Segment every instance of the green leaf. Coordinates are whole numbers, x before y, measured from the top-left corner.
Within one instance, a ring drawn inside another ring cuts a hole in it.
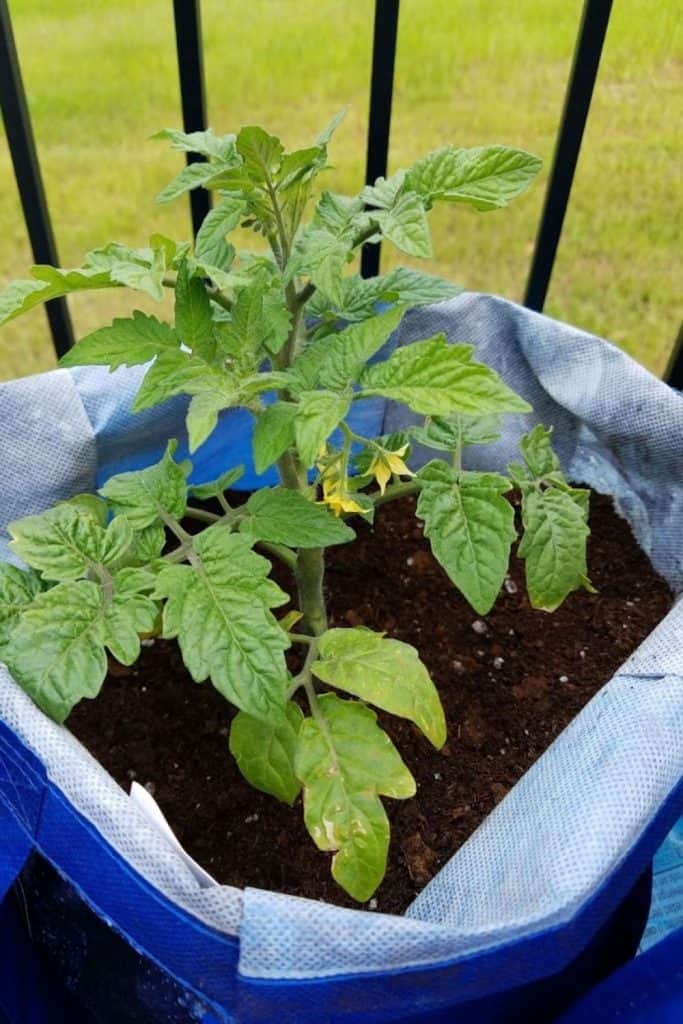
[[[166,541],[165,529],[161,523],[156,523],[134,532],[134,555],[132,560],[137,564],[145,565],[155,561],[160,556]]]
[[[237,150],[244,160],[244,169],[250,178],[258,183],[271,181],[280,165],[284,151],[280,140],[270,135],[259,126],[248,126],[241,129],[237,137]]]
[[[319,382],[320,372],[321,367],[338,347],[337,332],[333,330],[330,334],[308,340],[305,348],[297,356],[287,372],[290,379],[289,389],[295,393],[314,389]]]
[[[130,595],[149,594],[155,589],[156,581],[154,570],[149,567],[135,567],[127,566],[117,571],[113,578],[113,584],[117,595],[121,597]]]
[[[214,357],[216,348],[210,298],[203,283],[199,278],[190,276],[187,261],[183,260],[178,271],[175,292],[175,329],[182,342],[209,363]]]
[[[10,524],[7,529],[13,539],[10,546],[15,553],[49,580],[68,580],[82,578],[96,565],[111,565],[119,561],[132,545],[132,529],[125,519],[116,517],[105,530],[89,511],[80,506],[61,503],[38,515],[27,517]]]
[[[279,621],[281,628],[287,632],[291,631],[296,624],[304,618],[303,613],[297,609],[292,609],[283,616]]]
[[[317,698],[322,724],[313,718],[306,718],[300,728],[294,768],[304,786],[304,818],[306,826],[317,847],[324,851],[336,851],[332,864],[332,876],[357,901],[369,900],[384,876],[389,842],[389,822],[379,797],[408,798],[415,794],[415,782],[389,738],[377,725],[375,713],[359,702],[342,700],[332,693]]]
[[[348,542],[356,537],[353,530],[329,511],[326,506],[310,500],[299,492],[281,487],[262,489],[254,493],[246,503],[247,517],[240,522],[240,531],[248,534],[255,539],[301,548],[325,547]]]
[[[299,794],[301,785],[294,772],[294,761],[298,735],[304,715],[297,705],[290,701],[285,705],[283,717],[279,722],[264,722],[240,711],[232,720],[230,731],[229,746],[241,772],[251,785],[291,805]]]
[[[432,417],[423,426],[411,427],[410,435],[420,444],[439,450],[448,451],[457,451],[467,445],[492,443],[501,437],[501,426],[502,416],[498,414],[490,414],[477,416],[453,414],[448,417]]]
[[[225,351],[233,356],[256,353],[268,333],[263,311],[264,287],[262,281],[258,279],[249,286],[240,290],[233,304],[231,321],[222,336],[222,344]]]
[[[175,267],[179,260],[186,259],[191,247],[189,242],[178,243],[163,234],[155,231],[150,237],[149,243],[151,250],[161,250],[163,253],[165,266],[169,268]]]
[[[330,345],[326,351],[319,368],[318,381],[325,387],[335,390],[341,390],[356,382],[369,359],[382,347],[399,325],[405,311],[405,307],[395,306],[383,313],[357,324],[353,324],[334,336],[336,343]]]
[[[316,228],[325,229],[336,237],[351,242],[356,231],[359,216],[363,214],[364,208],[363,202],[359,197],[351,198],[324,190],[317,205],[312,224]]]
[[[313,674],[323,681],[395,715],[408,719],[417,725],[438,750],[446,741],[446,723],[439,696],[426,668],[419,658],[418,652],[410,645],[361,628],[334,628],[324,633],[319,642],[319,657],[311,667]]]
[[[31,604],[41,589],[40,579],[33,570],[22,570],[8,563],[0,563],[0,649],[7,642],[12,631],[22,614]]]
[[[538,480],[551,476],[561,470],[559,460],[552,448],[551,442],[552,430],[537,424],[533,429],[520,439],[520,449],[527,467],[532,478]]]
[[[461,441],[462,445],[483,444],[489,444],[495,442],[501,437],[502,427],[502,414],[487,414],[478,416],[458,416],[461,432]]]
[[[154,585],[154,577],[142,570],[127,568],[115,574],[109,591],[89,580],[61,582],[49,590],[37,593],[14,628],[3,651],[3,657],[11,674],[41,708],[58,722],[64,721],[76,703],[86,697],[92,698],[98,694],[105,676],[107,664],[105,646],[124,664],[132,664],[140,654],[139,634],[152,630],[157,616],[157,606],[144,592]]]
[[[217,137],[211,129],[187,133],[174,129],[163,129],[153,135],[153,139],[169,139],[173,149],[200,154],[208,158],[214,158],[222,163],[236,160],[235,135],[230,134]]]
[[[421,486],[416,513],[425,523],[425,536],[429,538],[433,553],[455,585],[479,614],[486,614],[492,607],[503,583],[508,567],[511,544],[515,537],[514,514],[511,504],[501,496],[512,488],[508,480],[494,473],[465,472],[457,474],[442,460],[433,460],[417,473]]]
[[[294,422],[296,445],[305,468],[312,466],[319,451],[331,433],[345,417],[350,407],[351,399],[350,394],[340,394],[324,391],[305,391],[301,395]]]
[[[218,289],[227,290],[248,286],[249,278],[244,274],[226,270],[211,264],[207,258],[196,253],[195,257],[188,257],[188,262],[193,273],[200,276],[209,278]]]
[[[360,380],[364,393],[381,395],[404,403],[415,412],[427,415],[446,415],[452,412],[479,414],[531,411],[531,407],[511,390],[491,368],[472,360],[472,346],[462,344],[449,345],[444,333],[399,349],[387,361],[368,367],[362,375]]]
[[[140,634],[150,633],[153,629],[158,615],[158,605],[145,593],[140,592],[140,587],[152,589],[156,581],[152,575],[136,569],[124,569],[114,577],[114,590],[111,600],[104,605],[104,642],[114,656],[121,664],[132,665],[140,655]]]
[[[376,304],[380,302],[396,302],[408,308],[435,303],[454,297],[462,291],[459,287],[437,277],[409,268],[397,268],[384,275],[367,279],[355,275],[343,279],[342,290],[342,301],[336,308],[340,317],[352,321],[363,320],[376,314]],[[321,316],[330,310],[330,299],[317,291],[307,306],[307,311],[314,316]]]
[[[360,199],[371,206],[386,210],[391,209],[396,203],[403,186],[406,175],[406,170],[400,170],[389,178],[378,177],[373,186],[365,186],[360,195]]]
[[[236,227],[246,212],[246,203],[241,197],[224,197],[220,205],[210,211],[205,218],[197,234],[195,245],[195,254],[197,258],[217,267],[229,266],[232,261],[233,247],[226,242],[226,235]]]
[[[270,353],[274,354],[280,351],[290,333],[292,315],[286,306],[283,291],[279,288],[273,288],[263,294],[263,314],[266,331],[264,338],[264,343]]]
[[[12,676],[47,715],[62,723],[77,702],[85,697],[97,696],[105,677],[107,666],[104,644],[103,600],[100,587],[93,582],[82,580],[62,583],[37,595],[31,607],[27,609],[14,629],[3,652],[3,658]]]
[[[162,458],[159,462],[143,470],[128,472],[111,477],[99,491],[116,510],[125,516],[134,530],[140,530],[171,518],[180,520],[185,512],[187,492],[186,476],[189,471],[189,463],[179,464],[172,459],[177,445],[177,441],[170,441]]]
[[[109,519],[109,512],[106,502],[96,495],[88,493],[83,493],[75,495],[66,501],[66,504],[73,505],[90,514],[98,523],[101,527],[106,527]]]
[[[21,280],[13,282],[0,295],[0,325],[44,302],[73,292],[108,287],[119,287],[118,283],[112,280],[108,271],[89,269],[63,270],[45,266],[36,266],[32,268],[33,280]]]
[[[522,150],[497,145],[467,149],[456,149],[451,146],[444,146],[416,163],[408,172],[405,181],[405,189],[414,191],[429,205],[438,200],[466,203],[481,211],[487,211],[504,206],[526,189],[539,172],[542,162],[536,157]]]
[[[163,281],[166,269],[166,259],[165,246],[155,250],[147,250],[143,258],[139,258],[136,251],[130,250],[131,255],[121,259],[115,259],[111,263],[109,272],[112,280],[133,289],[141,291],[160,301],[164,295]]]
[[[131,318],[115,318],[111,325],[97,330],[86,336],[60,360],[60,365],[66,367],[82,365],[108,365],[111,371],[121,366],[132,366],[146,363],[161,353],[169,351],[174,352],[179,351],[180,339],[174,330],[154,317],[135,310]]]
[[[194,538],[194,565],[171,565],[160,572],[154,597],[167,599],[163,615],[165,638],[178,637],[185,664],[195,681],[201,682],[210,676],[215,687],[238,708],[263,721],[279,723],[286,701],[287,675],[283,652],[289,645],[288,639],[269,609],[287,602],[288,597],[267,577],[271,567],[269,561],[251,551],[251,540],[245,536],[231,533],[222,525],[210,527]]]
[[[208,390],[192,397],[188,409],[186,420],[186,425],[188,433],[189,450],[192,455],[209,437],[218,425],[218,413],[234,404],[235,394],[226,395]]]
[[[518,549],[519,556],[525,560],[526,583],[532,607],[551,612],[555,610],[573,590],[583,588],[593,591],[587,576],[586,543],[589,530],[585,520],[585,511],[570,493],[552,487],[543,491],[530,488],[523,494],[522,515],[524,533]]]
[[[223,172],[227,172],[233,167],[232,163],[197,162],[188,165],[181,170],[172,181],[161,190],[156,197],[156,203],[163,203],[168,202],[189,191],[202,186],[209,187],[213,179]]]
[[[223,493],[227,490],[243,476],[245,468],[241,465],[227,471],[218,478],[212,481],[201,484],[191,484],[188,488],[188,494],[200,500],[205,500]]]
[[[333,116],[324,128],[319,134],[316,141],[319,146],[327,146],[336,130],[344,119],[348,111],[348,107],[344,107]]]
[[[432,254],[429,228],[423,203],[415,192],[407,191],[400,195],[395,205],[388,210],[378,212],[376,217],[384,237],[390,241],[403,252],[409,255],[421,258],[429,258]]]
[[[136,413],[157,405],[179,394],[194,394],[210,390],[222,391],[228,380],[227,376],[217,368],[210,366],[201,358],[181,349],[169,350],[161,353],[147,371],[132,404],[132,411]]]
[[[298,150],[285,154],[278,172],[278,190],[282,193],[286,193],[295,186],[303,182],[309,182],[324,167],[326,160],[326,150],[324,146],[318,145]]]
[[[307,274],[315,286],[319,288],[335,302],[342,302],[342,275],[350,248],[348,241],[338,237],[326,230],[309,227],[299,240],[286,274],[290,279],[296,274]]]
[[[279,401],[266,407],[256,418],[253,436],[253,442],[254,465],[257,473],[261,474],[271,465],[290,447],[295,444],[294,422],[298,407],[295,403]]]

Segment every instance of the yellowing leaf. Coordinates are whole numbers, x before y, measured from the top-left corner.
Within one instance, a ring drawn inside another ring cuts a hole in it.
[[[317,698],[321,720],[306,718],[299,733],[294,770],[304,786],[304,818],[307,829],[320,850],[336,851],[332,864],[332,876],[355,900],[364,901],[370,898],[384,876],[389,842],[389,822],[379,797],[407,798],[415,794],[415,782],[389,738],[377,725],[375,713],[359,702],[342,700],[332,693]]]
[[[333,628],[323,634],[319,643],[319,659],[312,664],[312,671],[321,680],[391,713],[411,720],[418,726],[437,749],[444,745],[446,737],[446,724],[439,696],[426,668],[419,658],[417,651],[410,645],[361,628]]]

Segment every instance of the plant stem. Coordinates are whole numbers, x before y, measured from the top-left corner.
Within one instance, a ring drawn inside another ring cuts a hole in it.
[[[327,628],[327,616],[323,591],[324,567],[324,549],[319,548],[300,549],[298,553],[295,571],[299,601],[299,608],[304,617],[303,622],[313,636],[320,636]]]
[[[221,290],[215,287],[207,287],[207,291],[211,300],[215,302],[227,311],[231,311],[232,307],[232,302],[228,297],[223,294]]]
[[[289,636],[290,640],[294,643],[302,644],[309,646],[316,643],[316,638],[309,635],[289,632]]]
[[[184,544],[165,555],[161,556],[163,561],[172,564],[178,563],[184,561],[188,558],[191,549]]]
[[[256,546],[261,548],[268,553],[277,558],[291,570],[295,572],[297,564],[297,556],[295,552],[283,545],[261,540],[256,540]]]
[[[219,522],[222,517],[214,513],[200,509],[195,507],[187,506],[185,512],[185,517],[199,521],[209,523]]]
[[[222,492],[217,495],[217,500],[223,511],[227,514],[232,512],[233,510]]]
[[[317,657],[318,647],[318,643],[316,638],[310,638],[310,645],[307,651],[305,661],[300,671],[294,678],[291,686],[288,692],[288,699],[290,699],[299,687],[306,684],[308,682],[314,690],[311,675],[311,666]]]
[[[181,543],[189,548],[192,548],[192,537],[181,525],[176,519],[161,509],[159,509],[159,517],[165,525]]]
[[[397,484],[387,488],[383,496],[380,494],[372,498],[376,507],[385,503],[413,494],[418,493],[420,489],[420,482],[416,480],[412,480],[403,483]]]

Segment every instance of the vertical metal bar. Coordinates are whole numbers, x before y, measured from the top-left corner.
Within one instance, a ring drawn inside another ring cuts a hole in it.
[[[206,129],[206,104],[200,0],[173,0],[177,54],[184,132],[202,131]],[[189,196],[193,233],[197,233],[211,205],[210,193],[201,188],[190,191]],[[202,155],[187,153],[187,164],[203,161]]]
[[[525,294],[524,305],[539,312],[544,306],[563,225],[599,65],[613,0],[585,0],[582,19],[569,80],[555,153]]]
[[[369,122],[365,182],[370,185],[380,176],[386,176],[388,156],[399,7],[399,0],[376,0],[375,6]],[[380,244],[365,244],[361,254],[361,273],[363,277],[371,277],[379,274],[380,256]]]
[[[683,324],[682,322],[677,336],[664,377],[665,381],[678,390],[683,390]]]
[[[56,246],[50,219],[18,59],[7,0],[0,0],[0,104],[22,208],[34,259],[37,264],[59,264]],[[47,302],[45,308],[55,351],[58,356],[65,354],[74,342],[73,328],[65,298],[61,297]]]

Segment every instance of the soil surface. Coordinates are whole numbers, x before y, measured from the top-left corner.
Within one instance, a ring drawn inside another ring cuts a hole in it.
[[[609,499],[592,495],[588,565],[598,595],[576,592],[552,615],[530,609],[525,593],[522,562],[513,558],[510,575],[493,610],[484,619],[473,612],[432,557],[410,498],[379,508],[374,527],[354,522],[358,541],[328,551],[327,584],[332,625],[369,626],[416,646],[439,690],[448,721],[448,742],[437,753],[412,724],[380,713],[380,718],[418,782],[417,797],[407,801],[384,800],[391,820],[392,836],[387,875],[367,909],[400,913],[665,614],[673,601],[667,585],[656,575]],[[358,907],[330,878],[329,855],[319,852],[304,829],[300,797],[292,809],[247,785],[227,749],[232,708],[210,684],[196,685],[186,672],[175,643],[158,640],[143,648],[141,659],[131,670],[110,662],[110,674],[97,701],[82,701],[68,721],[69,727],[127,791],[134,778],[152,792],[186,850],[222,883],[265,888]],[[291,582],[281,573],[278,581],[291,592]]]

